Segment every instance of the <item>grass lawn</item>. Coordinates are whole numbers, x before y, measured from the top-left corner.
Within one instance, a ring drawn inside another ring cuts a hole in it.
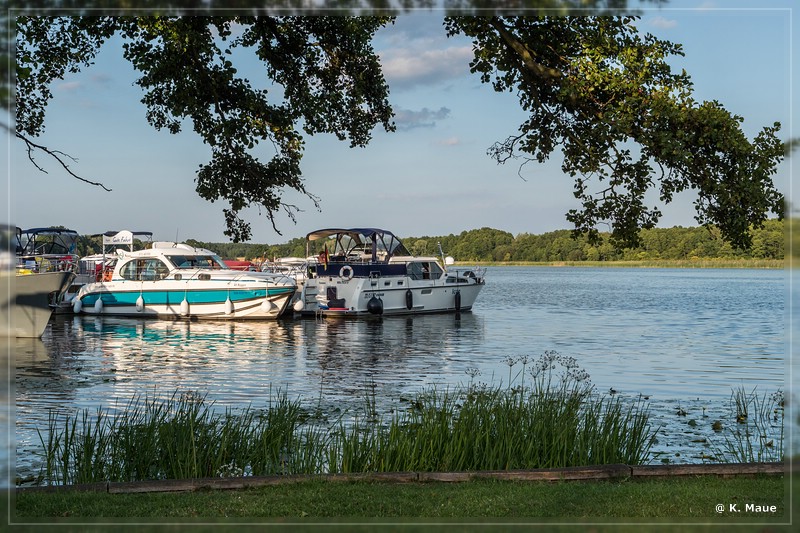
[[[437,524],[459,531],[494,528],[519,530],[522,525],[571,530],[613,531],[626,524],[651,531],[704,531],[737,525],[735,531],[790,531],[789,482],[782,476],[764,476],[749,477],[685,476],[671,478],[600,481],[535,482],[481,480],[459,483],[393,483],[329,481],[321,479],[249,489],[170,493],[115,494],[71,491],[16,493],[11,502],[13,531],[41,531],[44,524],[60,524],[59,531],[118,530],[121,524],[142,529],[172,531],[190,526],[192,531],[218,531],[223,524],[272,529],[279,526],[293,530],[327,529],[360,530],[392,530],[425,529]],[[748,504],[761,507],[748,509]]]

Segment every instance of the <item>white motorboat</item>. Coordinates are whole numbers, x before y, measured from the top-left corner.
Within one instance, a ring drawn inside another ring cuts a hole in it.
[[[120,256],[116,250],[132,252],[137,249],[142,249],[152,244],[152,232],[146,231],[134,231],[124,230],[120,231],[108,231],[104,233],[89,235],[93,239],[102,237],[102,252],[81,257],[77,262],[75,270],[76,276],[68,288],[60,304],[56,306],[54,312],[58,314],[63,313],[72,313],[73,299],[82,286],[88,283],[110,280],[117,261]]]
[[[17,274],[36,274],[60,272],[73,272],[77,274],[77,247],[79,235],[76,231],[70,229],[58,227],[41,227],[22,230],[17,227],[15,243],[17,262]],[[50,305],[55,311],[66,304],[68,286],[62,290],[52,291]],[[54,279],[59,276],[49,276]],[[75,279],[74,274],[70,279]]]
[[[294,310],[304,315],[349,316],[410,314],[470,311],[485,283],[483,270],[478,268],[454,268],[452,258],[439,258],[431,256],[412,256],[398,238],[389,231],[376,228],[330,228],[312,232],[307,235],[307,255],[318,254],[317,259],[309,264],[300,297],[293,305]]]
[[[37,261],[32,254],[23,254],[25,247],[21,238],[23,233],[19,228],[3,225],[0,229],[0,294],[0,337],[41,337],[48,323],[53,311],[52,303],[60,300],[69,284],[74,277],[74,272],[68,268],[58,269],[58,265],[63,264],[58,253],[53,254],[53,261],[48,258],[46,251],[42,250]],[[11,254],[14,249],[17,254]]]
[[[281,274],[294,279],[298,286],[298,290],[295,294],[292,301],[285,311],[286,316],[292,316],[295,312],[295,306],[300,306],[297,302],[301,299],[303,294],[302,288],[308,276],[309,269],[309,265],[316,262],[316,257],[308,257],[306,258],[287,256],[264,262],[261,267],[261,271],[277,274]],[[301,311],[303,309],[298,307]]]
[[[74,312],[99,315],[174,318],[249,319],[276,319],[290,302],[297,288],[295,281],[285,276],[259,272],[232,270],[214,252],[182,243],[154,242],[150,248],[134,251],[117,250],[118,257],[111,275],[82,286],[72,301]]]
[[[70,271],[55,271],[26,274],[16,274],[11,281],[10,290],[13,297],[10,313],[10,336],[36,338],[41,337],[53,312],[52,301],[60,299],[76,274]]]

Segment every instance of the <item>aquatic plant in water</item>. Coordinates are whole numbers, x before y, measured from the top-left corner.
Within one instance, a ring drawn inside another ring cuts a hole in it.
[[[729,405],[729,421],[725,424],[720,424],[719,430],[722,435],[722,443],[715,446],[715,454],[719,461],[741,463],[764,462],[779,462],[784,460],[785,432],[785,397],[783,391],[779,390],[769,395],[765,394],[759,397],[755,388],[749,392],[741,386],[732,390]]]

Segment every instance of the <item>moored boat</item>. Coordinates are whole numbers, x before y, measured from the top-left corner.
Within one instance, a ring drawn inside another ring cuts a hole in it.
[[[308,277],[309,265],[316,262],[316,257],[310,257],[304,258],[288,256],[268,261],[263,262],[261,268],[262,272],[267,272],[284,275],[294,279],[298,286],[298,290],[295,294],[292,301],[286,309],[285,313],[288,317],[295,313],[295,306],[300,306],[297,302],[302,299],[303,295],[302,289],[305,282]],[[302,310],[301,306],[299,310]]]
[[[121,252],[127,251],[131,252],[137,249],[142,249],[152,244],[152,232],[146,231],[136,231],[124,230],[120,231],[106,231],[105,233],[89,235],[93,239],[102,238],[102,252],[82,257],[77,261],[75,271],[75,278],[66,291],[63,299],[55,308],[54,313],[72,313],[73,300],[80,288],[88,283],[102,281],[103,279],[110,280],[115,266]]]
[[[47,272],[23,274],[16,274],[11,282],[11,291],[13,298],[10,314],[10,336],[38,338],[42,336],[54,309],[52,302],[61,298],[74,277],[74,273],[70,271]]]
[[[458,312],[471,310],[485,282],[483,270],[476,268],[454,268],[452,259],[429,256],[412,256],[399,239],[389,231],[376,228],[330,228],[315,231],[307,234],[307,255],[318,254],[315,260],[309,263],[306,278],[302,283],[301,295],[294,305],[294,310],[304,315],[355,316]]]
[[[77,274],[77,246],[79,235],[75,230],[59,227],[40,227],[23,230],[16,227],[15,245],[17,260],[17,274],[22,275],[69,272]],[[64,305],[67,297],[68,286],[59,290],[51,290],[50,294],[51,298],[49,305],[55,310]],[[64,278],[69,276],[56,276],[50,278]],[[69,279],[74,280],[75,274]],[[45,278],[35,278],[41,280]]]
[[[74,272],[69,268],[58,269],[62,255],[59,250],[53,250],[56,260],[50,261],[44,248],[40,249],[39,260],[35,259],[32,253],[24,254],[26,246],[31,241],[22,239],[24,232],[16,227],[3,225],[0,229],[0,323],[0,337],[41,337],[48,323],[53,311],[52,303],[61,299],[68,285],[74,277]],[[28,251],[34,250],[32,245]]]
[[[150,248],[131,252],[117,250],[118,258],[110,277],[83,285],[73,300],[73,312],[99,315],[136,316],[166,318],[256,319],[275,319],[282,313],[296,291],[296,283],[288,277],[264,273],[230,269],[214,252],[182,243],[154,242]]]

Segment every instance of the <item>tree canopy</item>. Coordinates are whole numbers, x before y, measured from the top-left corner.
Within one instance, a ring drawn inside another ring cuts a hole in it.
[[[641,230],[654,227],[662,213],[645,202],[645,193],[653,188],[667,204],[677,192],[696,190],[696,219],[700,224],[717,226],[725,239],[738,248],[752,245],[751,227],[759,227],[771,213],[782,216],[784,199],[771,180],[784,153],[777,123],[764,127],[752,141],[741,131],[742,118],[725,110],[718,102],[696,102],[689,74],[672,72],[667,59],[682,54],[681,46],[638,31],[634,15],[591,16],[465,15],[456,11],[442,20],[448,36],[463,35],[472,39],[474,55],[469,68],[496,91],[516,93],[528,118],[513,135],[489,148],[489,155],[499,162],[543,162],[560,149],[564,173],[574,179],[574,194],[582,206],[565,214],[576,232],[597,243],[603,227],[610,227],[610,239],[619,246],[636,246]],[[149,123],[176,134],[189,124],[211,149],[211,160],[197,169],[196,190],[205,200],[225,200],[226,235],[236,242],[250,239],[250,224],[240,217],[241,210],[256,205],[275,224],[274,215],[283,209],[293,218],[297,208],[282,201],[284,188],[297,190],[317,201],[305,188],[300,164],[306,135],[329,133],[355,147],[367,145],[376,126],[393,131],[389,89],[371,41],[378,30],[393,22],[392,16],[360,16],[224,15],[203,17],[174,15],[122,16],[52,16],[21,16],[16,18],[16,136],[28,145],[31,162],[39,149],[58,158],[59,153],[33,142],[43,132],[51,82],[90,65],[101,46],[115,34],[124,40],[123,54],[138,72]],[[254,54],[262,63],[273,88],[260,90],[238,74],[231,58],[237,48]],[[274,156],[262,162],[252,152],[261,142],[274,146]],[[599,8],[625,7],[613,1],[589,3]],[[555,0],[551,4],[569,8],[587,3]]]

